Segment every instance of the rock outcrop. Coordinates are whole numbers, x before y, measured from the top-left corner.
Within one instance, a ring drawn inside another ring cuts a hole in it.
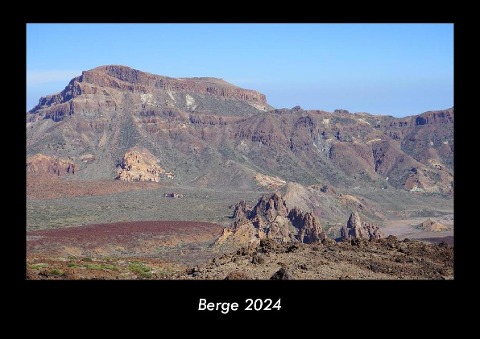
[[[352,212],[346,225],[341,228],[341,240],[364,239],[370,240],[373,239],[379,239],[384,237],[383,233],[382,233],[378,227],[372,224],[366,222],[362,222],[358,213],[356,211]]]
[[[257,174],[253,176],[258,185],[265,187],[266,187],[270,190],[276,190],[285,185],[286,183],[287,182],[277,177],[274,177],[258,173]]]
[[[437,124],[448,124],[453,123],[454,119],[453,114],[453,107],[451,108],[446,110],[434,111],[430,111],[423,113],[417,117],[416,116],[415,123],[416,125]]]
[[[303,212],[296,207],[289,211],[288,218],[296,229],[299,229],[298,233],[296,237],[300,242],[305,243],[312,243],[320,241],[326,239],[326,235],[317,218],[310,212]]]
[[[159,160],[147,150],[134,147],[127,152],[124,156],[121,163],[118,166],[115,179],[130,182],[145,181],[160,182],[160,175],[165,173],[165,170],[158,164]]]
[[[26,165],[26,169],[27,173],[35,175],[55,175],[59,176],[64,175],[75,175],[75,162],[69,159],[64,159],[50,156],[39,153],[34,155],[27,158]]]
[[[288,212],[285,202],[279,193],[274,193],[270,195],[265,195],[261,197],[256,205],[249,214],[249,219],[258,233],[259,239],[266,238],[272,239],[282,243],[288,241],[293,237],[289,229],[289,222],[287,218]]]
[[[440,232],[448,230],[450,228],[445,225],[437,221],[431,220],[432,219],[427,219],[419,225],[420,228],[426,231],[433,232]]]
[[[274,273],[270,279],[271,280],[291,280],[293,279],[290,273],[283,267],[281,267],[278,271]]]
[[[261,239],[266,239],[273,240],[280,243],[286,243],[292,241],[298,241],[304,243],[310,243],[319,242],[325,239],[326,235],[321,226],[317,218],[310,212],[303,212],[298,208],[288,209],[284,200],[280,193],[276,192],[271,194],[266,194],[261,197],[253,208],[248,207],[244,200],[235,205],[232,218],[233,218],[232,228],[226,228],[216,243],[223,243],[228,240],[230,240],[239,245],[252,244],[258,244]]]
[[[234,229],[238,229],[238,227],[244,224],[249,222],[248,216],[250,211],[250,208],[249,208],[244,200],[241,200],[240,202],[235,205],[233,214],[232,218],[234,219],[233,226]]]

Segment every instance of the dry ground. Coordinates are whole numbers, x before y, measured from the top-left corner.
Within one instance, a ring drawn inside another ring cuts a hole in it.
[[[334,280],[339,279],[453,279],[453,247],[443,242],[439,244],[430,244],[420,241],[405,239],[401,241],[394,236],[374,241],[359,240],[337,243],[330,239],[316,244],[305,244],[297,243],[279,244],[270,240],[261,241],[260,245],[228,253],[224,253],[212,243],[221,230],[221,226],[207,223],[165,222],[144,222],[76,227],[58,230],[47,230],[27,232],[27,279],[169,279],[182,280],[199,279],[203,280],[242,279],[269,279],[282,268],[284,272],[283,278],[294,279]]]
[[[54,175],[38,176],[28,175],[26,183],[27,192],[27,198],[36,200],[45,199],[51,199],[68,197],[91,196],[112,194],[134,190],[156,189],[166,185],[152,182],[126,182],[115,180],[69,180],[63,177],[58,177]]]

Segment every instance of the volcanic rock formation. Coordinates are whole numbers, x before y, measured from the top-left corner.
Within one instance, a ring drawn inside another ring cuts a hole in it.
[[[288,214],[288,218],[296,229],[298,229],[298,233],[296,237],[300,242],[305,243],[311,243],[320,241],[325,239],[326,235],[321,226],[317,218],[310,212],[303,212],[298,208],[294,207]]]
[[[450,228],[445,225],[437,221],[431,220],[432,219],[427,219],[419,225],[420,228],[426,231],[435,232],[440,232],[448,230]]]
[[[160,182],[160,175],[165,173],[165,170],[158,165],[159,160],[152,155],[148,150],[144,149],[133,148],[124,155],[122,162],[118,166],[118,167],[115,179],[131,182],[140,181],[147,181]]]
[[[55,175],[59,176],[69,174],[75,174],[75,163],[68,159],[63,159],[45,155],[39,153],[27,158],[26,165],[26,169],[27,173],[35,175]]]
[[[253,208],[248,207],[245,201],[240,201],[235,207],[232,218],[234,219],[231,229],[225,229],[222,235],[216,243],[222,243],[229,239],[233,241],[237,244],[255,244],[259,243],[260,239],[269,239],[274,240],[280,243],[285,243],[291,241],[298,241],[304,243],[308,243],[319,242],[327,237],[321,226],[317,218],[311,212],[304,212],[297,208],[288,209],[284,200],[280,193],[276,192],[272,194],[266,194],[261,197]]]
[[[356,211],[352,212],[346,225],[341,228],[341,240],[364,239],[379,239],[384,237],[383,233],[382,233],[378,227],[372,224],[366,222],[362,222],[358,213]]]

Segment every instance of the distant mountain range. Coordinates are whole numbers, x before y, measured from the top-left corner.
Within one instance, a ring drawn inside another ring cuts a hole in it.
[[[275,109],[269,105],[265,96],[257,91],[243,89],[216,78],[171,78],[143,72],[124,66],[109,65],[82,72],[81,76],[72,79],[62,92],[41,98],[37,106],[27,113],[27,172],[34,175],[52,174],[69,176],[73,179],[106,179],[130,181],[157,181],[190,186],[220,188],[231,190],[278,189],[291,182],[307,185],[329,185],[342,188],[358,186],[430,192],[453,195],[454,113],[453,108],[401,118],[340,110],[329,112],[318,110],[304,110],[299,106],[289,109]]]

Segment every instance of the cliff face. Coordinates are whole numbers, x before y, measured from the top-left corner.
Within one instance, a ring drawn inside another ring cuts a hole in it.
[[[256,103],[266,105],[266,96],[256,91],[243,89],[232,85],[221,79],[207,77],[187,78],[180,78],[178,79],[150,74],[124,66],[109,65],[98,67],[92,70],[83,72],[80,81],[105,87],[109,87],[132,92],[150,93],[154,89],[158,89],[172,91],[182,91],[190,93],[195,93],[210,94],[221,97],[256,102]]]
[[[81,76],[74,78],[61,93],[44,97],[39,100],[39,104],[29,112],[57,122],[68,116],[78,112],[100,113],[107,111],[114,111],[127,105],[142,108],[147,106],[164,107],[173,106],[177,100],[176,96],[184,96],[185,106],[195,107],[204,100],[208,101],[208,97],[237,100],[248,103],[255,109],[265,110],[270,107],[267,103],[265,95],[253,90],[243,89],[230,84],[221,79],[211,78],[182,78],[178,79],[150,74],[124,66],[109,65],[82,72]],[[135,94],[131,98],[133,102],[126,103],[120,92]],[[195,98],[196,95],[207,96],[202,98]],[[35,120],[30,115],[29,120]]]
[[[418,126],[429,124],[448,124],[453,123],[454,119],[453,114],[453,108],[450,109],[438,111],[429,111],[424,113],[420,115],[415,118],[415,124]]]

